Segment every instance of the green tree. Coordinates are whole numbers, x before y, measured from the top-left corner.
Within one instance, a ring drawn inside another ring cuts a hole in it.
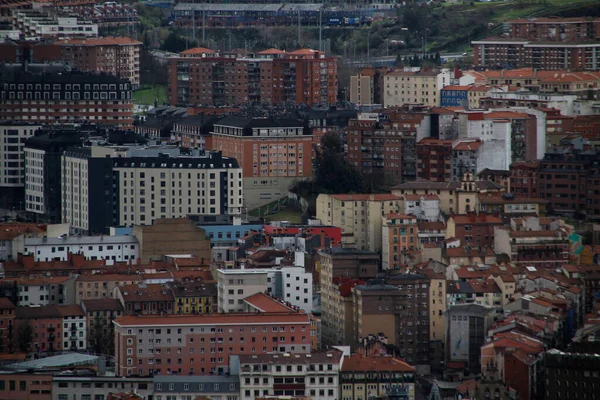
[[[30,350],[31,344],[33,340],[33,330],[31,325],[28,321],[25,324],[20,326],[18,330],[18,347],[21,352],[29,352]]]
[[[346,160],[342,141],[338,135],[334,133],[329,133],[322,137],[321,147],[316,149],[316,154],[314,162],[314,191],[318,193],[362,193],[367,189],[363,178],[357,168]]]
[[[103,320],[98,319],[93,326],[91,333],[90,344],[94,352],[100,354],[114,354],[114,326],[111,324],[108,325],[103,323],[102,324]]]
[[[170,33],[169,35],[163,43],[161,47],[161,50],[177,53],[181,52],[187,48],[191,48],[196,47],[196,42],[189,41],[186,47],[186,41],[184,37],[181,37],[174,33]]]

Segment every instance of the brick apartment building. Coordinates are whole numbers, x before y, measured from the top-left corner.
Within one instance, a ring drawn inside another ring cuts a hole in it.
[[[599,154],[594,151],[560,151],[547,152],[539,164],[538,176],[539,184],[539,197],[548,201],[547,208],[550,213],[584,213],[589,216],[600,216],[600,182],[598,175],[600,168]]]
[[[212,146],[215,151],[220,151],[223,155],[237,160],[242,169],[245,206],[251,209],[276,200],[284,196],[291,184],[298,180],[307,179],[312,176],[312,136],[302,120],[288,119],[254,118],[231,116],[222,119],[214,123],[212,135]]]
[[[28,324],[31,326],[33,332],[31,344],[29,345],[30,351],[48,351],[48,352],[65,350],[78,351],[87,349],[87,332],[86,315],[80,306],[76,305],[67,305],[63,306],[49,305],[50,306],[30,307],[17,307],[15,323],[17,327],[17,337],[19,332],[18,328]]]
[[[132,87],[128,80],[109,75],[67,71],[38,74],[25,71],[13,70],[5,72],[0,79],[0,119],[7,120],[15,120],[53,125],[75,123],[83,123],[103,125],[118,128],[131,128],[133,123],[133,102],[131,93]],[[91,102],[95,104],[90,107]]]
[[[362,118],[359,114],[359,118],[350,120],[347,127],[348,159],[353,164],[364,174],[374,179],[381,179],[387,185],[398,184],[415,179],[416,155],[416,134],[415,129],[400,127],[404,125],[387,123],[372,119]]]
[[[17,334],[15,327],[16,307],[8,298],[2,297],[0,300],[0,337],[2,338],[0,342],[0,352],[3,353],[10,349],[15,347],[13,341]]]
[[[597,41],[600,37],[600,23],[598,19],[584,18],[541,18],[523,19],[510,21],[505,24],[505,33],[503,37],[492,37],[472,42],[474,49],[474,61],[476,66],[510,66],[514,68],[530,67],[545,70],[569,69],[593,71],[598,69],[598,59],[596,55],[600,45]]]
[[[435,182],[446,182],[450,181],[452,169],[451,164],[453,141],[449,140],[443,140],[432,138],[424,138],[416,144],[417,168],[417,178]]]
[[[190,49],[176,57],[169,58],[169,100],[171,105],[202,105],[215,106],[248,104],[265,104],[278,105],[284,103],[318,105],[335,103],[337,99],[337,71],[336,58],[326,57],[324,53],[310,49],[303,49],[291,52],[285,52],[275,49],[269,49],[251,56],[224,57],[208,49]]]
[[[510,179],[509,177],[510,186],[508,191],[518,197],[533,198],[538,197],[538,184],[539,176],[538,178],[539,161],[523,161],[517,162],[511,164],[509,169],[510,173]]]
[[[474,243],[478,246],[492,246],[494,243],[494,229],[503,225],[502,218],[489,214],[478,214],[472,213],[465,215],[454,215],[449,218],[447,222],[447,237],[460,239],[462,244]]]
[[[187,375],[222,374],[228,371],[230,355],[258,355],[270,352],[279,353],[307,353],[311,352],[310,333],[310,323],[308,315],[299,313],[264,313],[242,314],[231,313],[216,315],[161,315],[128,316],[115,320],[115,369],[117,376],[169,374]]]
[[[56,61],[64,62],[70,66],[84,72],[107,73],[128,81],[132,89],[137,89],[140,84],[140,51],[142,43],[127,37],[103,37],[101,38],[69,39],[63,39],[52,42],[8,41],[0,44],[0,53],[3,59],[15,63],[22,63],[26,61],[30,63],[46,63]]]

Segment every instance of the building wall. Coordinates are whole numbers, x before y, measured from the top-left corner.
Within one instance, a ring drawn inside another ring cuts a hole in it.
[[[440,341],[445,342],[446,331],[445,326],[445,318],[443,314],[447,307],[446,304],[446,279],[431,278],[430,293],[429,297],[431,314],[430,315],[430,341]]]
[[[77,236],[72,236],[65,239],[63,243],[57,243],[53,241],[46,243],[40,243],[38,238],[34,244],[25,239],[25,253],[34,254],[34,261],[53,261],[51,260],[65,261],[69,260],[70,254],[82,254],[89,260],[136,261],[139,257],[139,248],[138,243],[129,236],[123,236],[123,242],[112,240],[103,242],[104,236],[83,237]],[[113,239],[119,237],[110,237]]]
[[[25,187],[24,144],[25,140],[34,135],[35,131],[41,127],[41,125],[31,124],[18,124],[20,123],[10,124],[0,124],[0,143],[2,143],[0,150],[0,165],[3,165],[0,169],[0,187]]]
[[[90,396],[90,399],[102,398],[106,400],[111,393],[120,392],[135,392],[146,398],[153,395],[152,378],[142,377],[138,377],[130,378],[126,377],[104,376],[81,377],[77,376],[52,376],[52,399],[84,400],[84,396]]]
[[[23,399],[36,400],[48,400],[52,398],[52,387],[51,383],[52,379],[52,375],[46,374],[39,374],[18,373],[14,374],[3,374],[0,378],[0,387],[3,387],[2,396],[3,400],[19,400]]]
[[[259,271],[250,269],[248,270],[217,270],[218,292],[218,312],[242,312],[244,309],[244,303],[243,299],[254,294],[267,292],[267,279],[268,273],[263,270]]]
[[[44,182],[44,171],[45,151],[31,148],[25,148],[24,152],[25,162],[25,211],[32,212],[38,214],[45,214]]]

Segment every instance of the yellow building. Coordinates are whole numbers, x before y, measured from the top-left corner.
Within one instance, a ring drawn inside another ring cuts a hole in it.
[[[419,250],[418,241],[418,231],[417,220],[415,216],[394,213],[384,216],[382,222],[382,270],[394,269],[398,269],[400,265],[406,263],[406,254],[415,252]]]
[[[310,331],[311,351],[319,351],[321,346],[321,334],[320,330],[321,324],[321,318],[312,314],[309,314],[310,326]]]
[[[389,396],[411,400],[415,400],[415,368],[402,360],[389,356],[365,356],[358,354],[349,357],[344,357],[340,375],[341,399],[366,400],[373,398],[382,398]]]
[[[391,194],[361,194],[357,195],[337,194],[319,194],[316,203],[316,217],[325,225],[336,226],[342,228],[342,240],[344,247],[351,247],[364,250],[381,251],[381,244],[382,216],[403,210],[403,200],[398,196]]]
[[[215,282],[208,282],[199,278],[194,280],[188,279],[182,281],[168,282],[167,284],[171,290],[175,299],[175,307],[174,312],[180,314],[191,314],[212,313],[217,311],[217,301],[218,295],[217,290],[217,286]]]
[[[450,78],[449,70],[433,71],[399,71],[397,70],[386,73],[383,78],[383,98],[385,107],[401,106],[405,104],[421,104],[427,106],[434,107],[440,105],[440,90],[445,86],[449,84]]]
[[[493,277],[494,280],[500,289],[502,293],[502,305],[505,305],[510,302],[515,292],[516,288],[516,280],[512,274],[500,274],[502,275],[497,275]]]

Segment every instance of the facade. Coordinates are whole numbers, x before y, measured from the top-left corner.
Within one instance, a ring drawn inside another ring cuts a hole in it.
[[[447,222],[447,238],[456,238],[461,240],[461,243],[466,244],[472,243],[478,246],[492,246],[494,243],[494,231],[496,227],[501,227],[503,223],[502,219],[490,214],[475,214],[471,213],[466,215],[455,215],[450,217]]]
[[[398,214],[389,214],[382,218],[382,270],[395,269],[399,269],[399,265],[406,263],[405,254],[419,251],[417,217],[410,215]]]
[[[37,11],[21,9],[16,11],[13,15],[13,28],[20,30],[23,36],[27,38],[53,38],[75,36],[83,36],[92,38],[98,36],[98,26],[90,21],[81,20],[74,16],[56,16]]]
[[[312,136],[302,120],[259,118],[250,118],[231,116],[215,122],[212,134],[212,145],[214,150],[222,152],[224,156],[235,158],[241,167],[244,180],[244,204],[249,210],[285,196],[290,185],[298,180],[309,179],[312,175]]]
[[[107,74],[97,74],[75,71],[49,72],[42,75],[24,71],[11,71],[0,78],[0,119],[10,121],[14,120],[53,125],[83,123],[103,125],[120,128],[131,128],[133,123],[133,101],[131,93],[132,87],[130,81]],[[87,107],[90,101],[94,102],[95,108]],[[65,107],[66,102],[70,102],[69,107]]]
[[[436,222],[440,220],[440,199],[438,195],[434,194],[406,194],[401,197],[404,199],[404,214],[415,216],[419,222],[423,221],[432,222]]]
[[[508,191],[518,197],[533,198],[538,197],[538,186],[539,178],[538,173],[539,165],[539,161],[531,161],[529,162],[515,162],[510,165],[510,187]]]
[[[350,77],[350,102],[356,104],[362,105],[383,104],[382,91],[383,87],[383,76],[386,71],[385,69],[371,68],[363,68],[358,75],[354,75]]]
[[[333,247],[327,250],[319,252],[320,261],[319,266],[319,284],[321,291],[321,307],[322,339],[323,345],[349,345],[353,339],[348,333],[348,327],[351,326],[352,314],[348,315],[347,310],[347,298],[350,294],[349,287],[354,283],[346,284],[337,280],[341,278],[356,278],[361,281],[377,277],[379,255],[370,251]]]
[[[168,374],[172,371],[180,375],[208,374],[212,373],[217,375],[228,372],[230,355],[256,355],[271,352],[284,353],[288,352],[303,353],[310,353],[310,321],[306,314],[293,313],[289,314],[236,314],[207,315],[127,316],[115,320],[115,344],[116,364],[115,368],[117,376],[139,375],[143,376]],[[177,349],[186,349],[181,352]]]
[[[450,83],[450,75],[448,70],[441,71],[420,71],[416,72],[398,71],[391,71],[385,74],[383,78],[383,106],[388,107],[401,106],[405,104],[420,104],[432,107],[440,105],[440,90]]]
[[[197,227],[195,223],[189,219],[183,218],[176,219],[161,219],[157,220],[151,225],[134,225],[131,234],[138,239],[140,250],[140,255],[141,263],[147,263],[152,260],[162,260],[163,256],[184,254],[193,256],[200,260],[203,265],[211,260],[210,241],[203,230]]]
[[[74,278],[68,277],[60,277],[30,276],[26,278],[17,278],[13,280],[16,282],[18,293],[18,301],[16,305],[21,306],[33,306],[62,305],[73,304],[74,300]]]
[[[76,39],[65,39],[54,43],[60,52],[61,60],[67,62],[71,67],[76,68],[81,71],[85,71],[103,73],[114,75],[129,82],[133,91],[140,87],[140,51],[143,43],[127,37],[102,37],[100,38]]]
[[[458,86],[450,85],[452,86],[447,86],[441,89],[440,94],[441,99],[440,104],[441,107],[461,107],[465,108],[469,106],[469,94],[470,86]]]
[[[22,201],[25,184],[25,168],[23,155],[24,151],[25,141],[34,135],[41,125],[28,123],[24,123],[16,122],[6,122],[0,123],[0,142],[4,144],[0,150],[0,165],[4,166],[0,170],[0,187],[4,193],[1,197],[11,199],[9,204],[17,205],[19,201]],[[24,204],[20,204],[19,210],[23,209]]]
[[[410,180],[414,180],[416,175],[416,139],[420,132],[424,131],[428,124],[423,115],[402,115],[411,119],[401,121],[404,123],[381,121],[378,114],[373,115],[363,113],[358,115],[358,119],[350,119],[347,127],[348,161],[353,164],[365,175],[374,180],[382,180],[385,185],[399,184]]]
[[[120,391],[128,390],[146,398],[152,396],[154,391],[152,378],[146,377],[118,377],[107,375],[90,376],[70,375],[64,375],[62,374],[51,377],[52,387],[51,385],[53,399],[73,399],[82,400],[86,398],[95,399],[103,398],[109,400],[112,394],[116,394]],[[134,397],[117,397],[116,400],[139,400]]]
[[[152,224],[159,219],[182,218],[190,214],[225,215],[236,215],[241,213],[242,203],[242,173],[235,159],[224,157],[217,151],[204,157],[146,158],[142,157],[125,159],[119,158],[112,160],[116,186],[115,191],[120,194],[116,205],[117,213],[117,221],[119,225],[141,225]],[[155,194],[157,198],[153,201]]]
[[[554,395],[559,395],[566,399],[585,399],[593,397],[592,393],[596,393],[599,385],[597,380],[599,376],[600,361],[597,354],[586,354],[571,352],[563,352],[556,349],[552,349],[544,353],[544,376],[546,384],[544,388],[546,397],[550,397]]]
[[[480,367],[481,347],[484,344],[488,329],[493,321],[493,313],[491,309],[481,305],[466,304],[464,305],[454,305],[449,307],[444,313],[446,317],[446,365],[455,369],[460,369],[469,368],[470,370],[479,371]]]
[[[340,399],[339,375],[342,364],[343,352],[335,348],[325,352],[315,352],[308,354],[289,353],[277,354],[239,355],[240,371],[240,399],[253,400],[259,399],[263,396],[306,396],[315,400]]]
[[[326,57],[323,52],[307,49],[288,52],[272,49],[257,53],[255,57],[239,56],[234,58],[222,56],[208,49],[188,49],[177,57],[169,58],[169,101],[171,105],[193,105],[216,106],[250,104],[278,105],[283,103],[317,105],[334,104],[337,100],[337,73],[336,58]]]
[[[316,217],[326,225],[341,227],[342,231],[342,241],[345,247],[351,247],[361,249],[367,249],[371,251],[377,251],[381,250],[382,215],[402,211],[402,198],[389,194],[364,194],[360,195],[332,194],[320,194],[317,198]]]
[[[415,400],[415,368],[402,360],[391,356],[365,356],[358,354],[344,358],[340,376],[340,383],[341,389],[340,400],[379,398],[383,398]]]
[[[91,300],[114,299],[116,294],[114,289],[121,285],[131,285],[141,281],[141,276],[138,274],[94,274],[92,275],[79,275],[75,282],[75,304],[81,304],[81,301]]]
[[[141,314],[145,315],[152,314],[170,314],[174,313],[174,296],[171,290],[164,284],[155,283],[151,284],[140,283],[129,285],[123,285],[114,289],[115,293],[115,298],[119,300],[123,308],[125,314]]]
[[[512,262],[518,265],[528,266],[551,267],[556,268],[569,262],[569,255],[570,243],[567,233],[560,229],[544,230],[541,227],[537,230],[525,231],[520,231],[509,228],[496,228],[494,235],[494,248],[497,253],[504,253],[509,255]]]
[[[124,235],[120,236],[79,236],[71,235],[66,237],[54,238],[50,237],[34,238],[25,238],[23,246],[23,254],[33,254],[35,261],[66,261],[70,259],[71,254],[81,254],[88,260],[112,260],[112,262],[136,262],[139,258],[139,248],[137,239],[133,236]]]
[[[452,149],[451,160],[451,181],[460,180],[467,172],[475,176],[483,169],[484,161],[479,159],[490,155],[484,153],[483,143],[479,139],[471,140],[463,140],[454,141]]]
[[[173,294],[175,303],[175,308],[174,312],[180,314],[212,313],[217,312],[217,285],[213,282],[206,282],[199,278],[193,279],[189,279],[181,281],[167,282],[167,286]]]
[[[98,350],[104,350],[104,352],[115,352],[108,344],[108,339],[113,337],[113,320],[123,316],[123,307],[119,300],[115,299],[100,299],[98,300],[87,300],[81,301],[80,305],[86,316],[88,348]]]
[[[50,306],[29,307],[16,307],[16,326],[20,327],[27,324],[31,326],[33,333],[29,347],[31,351],[45,351],[49,352],[65,350],[76,351],[82,351],[87,349],[87,331],[86,316],[80,306],[76,305],[48,305]]]
[[[384,334],[390,344],[395,344],[400,357],[415,366],[422,372],[428,372],[430,364],[429,331],[429,293],[430,279],[424,275],[416,274],[401,274],[389,276],[385,284],[374,284],[360,285],[354,288],[353,293],[354,308],[355,344],[370,335]]]
[[[203,376],[199,375],[191,376],[163,375],[157,375],[153,377],[153,391],[155,400],[182,399],[190,397],[196,399],[235,400],[240,399],[240,381],[238,375],[216,376]]]
[[[61,223],[61,186],[62,178],[61,157],[63,152],[69,147],[81,145],[83,140],[78,132],[74,130],[57,130],[39,131],[34,137],[27,139],[24,150],[25,180],[25,210],[37,220],[49,223]]]
[[[218,295],[218,312],[242,312],[244,308],[244,298],[259,293],[264,293],[268,291],[268,271],[261,269],[227,270],[217,269]]]
[[[448,182],[451,178],[451,159],[453,148],[453,142],[450,140],[443,140],[432,138],[425,138],[416,143],[417,169],[417,178],[437,182]]]
[[[13,341],[16,336],[15,324],[16,312],[16,307],[8,298],[4,297],[0,299],[0,351],[3,353],[14,347]]]
[[[173,123],[173,127],[171,131],[171,136],[172,140],[180,142],[182,147],[191,148],[197,148],[203,150],[208,150],[212,149],[212,138],[211,133],[213,130],[213,125],[218,119],[212,116],[196,115],[189,115]]]

